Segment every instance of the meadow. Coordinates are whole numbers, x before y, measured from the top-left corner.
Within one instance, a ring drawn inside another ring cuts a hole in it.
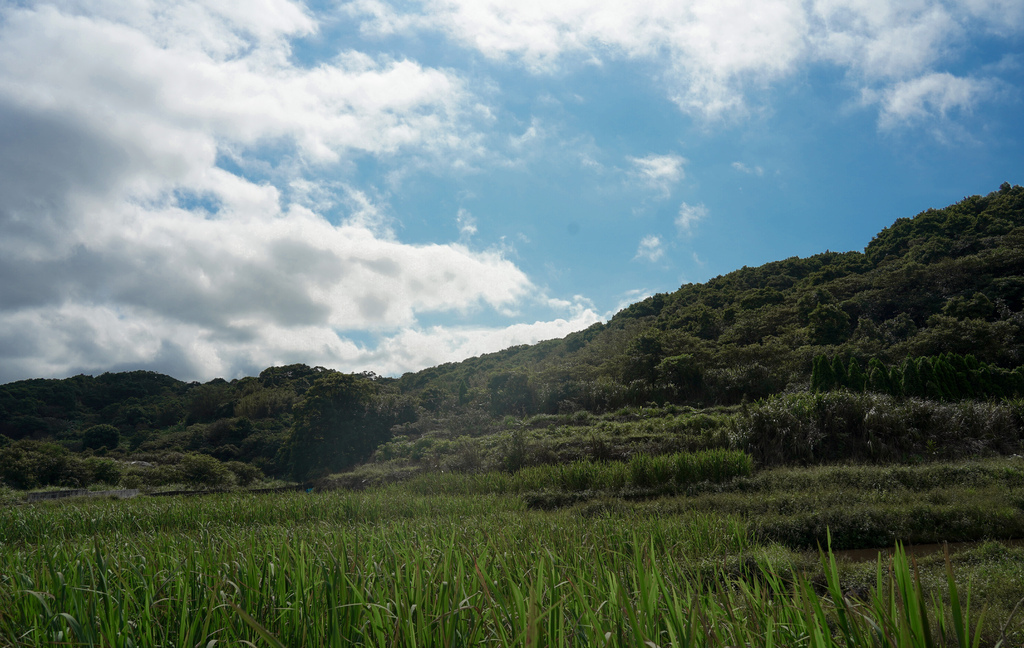
[[[140,498],[124,501],[95,500],[12,506],[0,509],[0,645],[7,646],[722,646],[1018,646],[1024,644],[1024,622],[1017,603],[1024,598],[1024,550],[996,540],[1020,536],[1024,521],[1024,461],[1018,458],[908,466],[835,466],[747,471],[736,456],[721,454],[717,463],[702,455],[710,475],[729,463],[738,474],[699,479],[692,472],[701,462],[681,454],[668,458],[533,469],[514,474],[424,474],[402,483],[359,491],[257,495],[232,493],[199,498]],[[867,563],[838,559],[828,551],[829,540],[836,549],[943,540],[981,541],[963,552],[912,559],[899,552]]]

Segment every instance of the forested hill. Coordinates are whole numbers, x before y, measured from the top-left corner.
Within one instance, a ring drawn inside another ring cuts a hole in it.
[[[944,209],[930,209],[912,218],[902,218],[878,234],[862,252],[827,252],[807,258],[795,257],[753,268],[746,267],[703,283],[684,285],[674,293],[658,294],[622,310],[609,321],[560,339],[516,348],[403,376],[398,383],[404,392],[419,394],[426,404],[466,399],[468,394],[486,394],[494,410],[506,413],[553,412],[577,409],[597,410],[665,401],[705,405],[730,403],[808,387],[813,360],[818,355],[856,359],[866,364],[871,357],[893,366],[909,358],[947,353],[973,356],[981,362],[1012,370],[1024,361],[1024,188],[1004,184],[995,193],[967,198]]]
[[[302,477],[324,474],[397,451],[388,439],[401,438],[401,456],[416,458],[429,435],[458,439],[508,431],[508,419],[543,415],[583,419],[631,407],[718,407],[811,389],[812,367],[817,370],[815,389],[837,386],[943,400],[1024,396],[1024,247],[1024,188],[1005,184],[995,192],[898,220],[877,235],[862,252],[830,252],[749,267],[631,305],[606,322],[560,339],[511,349],[394,378],[347,374],[302,365],[268,368],[257,377],[197,384],[143,371],[53,380],[27,380],[0,386],[0,481],[19,488],[96,481],[153,483],[247,481],[263,475]],[[128,458],[156,465],[153,469],[123,468]]]

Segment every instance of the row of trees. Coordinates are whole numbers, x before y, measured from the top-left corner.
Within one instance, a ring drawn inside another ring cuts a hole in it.
[[[846,389],[859,392],[868,391],[900,397],[917,397],[941,401],[953,401],[965,399],[1017,398],[1024,397],[1024,365],[1011,371],[982,363],[972,355],[948,353],[930,357],[910,358],[897,365],[888,366],[875,356],[870,359],[865,370],[857,359],[838,355],[830,358],[820,354],[814,358],[811,379],[811,391],[825,392],[837,389]]]

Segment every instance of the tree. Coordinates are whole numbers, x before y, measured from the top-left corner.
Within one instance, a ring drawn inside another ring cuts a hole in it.
[[[490,393],[491,408],[492,414],[497,416],[506,415],[515,415],[522,416],[533,413],[536,408],[536,390],[528,375],[517,372],[504,372],[493,376],[488,382],[488,389]]]
[[[649,330],[638,335],[628,344],[625,354],[625,364],[622,375],[624,384],[637,380],[644,380],[652,384],[657,378],[656,369],[664,356],[664,351],[660,332]]]
[[[190,453],[183,457],[180,464],[180,468],[184,481],[192,486],[200,486],[212,488],[228,486],[234,481],[233,475],[224,464],[209,455]]]
[[[845,340],[849,333],[850,325],[850,318],[840,307],[834,304],[820,304],[810,312],[808,329],[812,341],[817,344],[838,344]]]
[[[872,357],[869,362],[868,367],[868,388],[873,392],[896,395],[893,383],[890,378],[890,372],[882,362],[877,357]]]
[[[832,371],[834,376],[835,388],[850,387],[848,374],[847,373],[847,364],[843,362],[843,357],[837,354],[832,361]]]
[[[704,376],[701,368],[692,355],[688,354],[666,357],[657,367],[657,372],[663,382],[673,385],[678,391],[679,396],[684,400],[695,398],[704,390]]]
[[[903,365],[901,376],[901,381],[902,391],[905,396],[923,396],[923,387],[918,369],[918,364],[915,358],[908,358]]]
[[[293,476],[299,479],[309,479],[345,469],[369,457],[378,445],[387,441],[392,423],[395,419],[393,412],[377,406],[378,386],[366,377],[332,372],[317,378],[293,410],[295,418],[289,442],[290,463]]]
[[[814,358],[812,370],[811,383],[811,390],[815,392],[826,392],[835,388],[835,377],[831,363],[825,355],[819,355]]]
[[[102,447],[112,449],[118,446],[120,439],[120,431],[115,427],[108,424],[99,424],[91,427],[85,430],[82,436],[83,448],[98,449]]]
[[[847,384],[850,389],[854,391],[860,392],[865,390],[867,383],[867,378],[861,369],[860,364],[855,358],[851,358],[847,371]]]

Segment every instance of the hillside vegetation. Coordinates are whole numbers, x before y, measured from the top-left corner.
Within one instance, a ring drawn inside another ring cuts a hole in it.
[[[393,378],[297,365],[268,368],[256,377],[198,384],[144,371],[0,384],[0,480],[12,489],[88,485],[226,487],[268,479],[305,480],[360,467],[335,481],[346,486],[404,479],[423,471],[512,472],[533,465],[610,461],[717,450],[748,452],[759,466],[859,461],[882,463],[1021,452],[1024,409],[1024,188],[1005,184],[997,191],[896,221],[859,252],[829,252],[747,268],[634,303],[606,322],[560,339],[510,349]]]

